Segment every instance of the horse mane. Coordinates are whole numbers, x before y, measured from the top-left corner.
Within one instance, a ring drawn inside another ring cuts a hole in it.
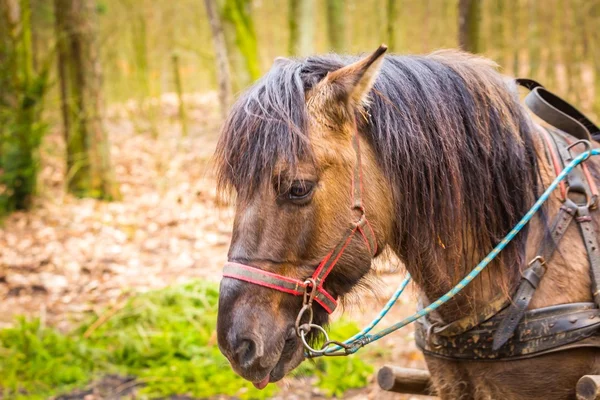
[[[392,245],[417,281],[429,280],[432,285],[454,283],[464,276],[478,259],[491,250],[527,211],[537,194],[539,183],[531,122],[509,80],[497,72],[494,64],[485,59],[454,51],[443,51],[424,56],[386,56],[366,107],[370,119],[358,128],[372,146],[381,169],[388,179],[395,203],[396,234]],[[312,158],[304,95],[330,72],[359,59],[331,54],[298,59],[277,61],[267,74],[239,98],[226,121],[216,152],[218,186],[220,191],[235,188],[239,196],[250,195],[263,179],[271,179],[277,161],[281,159],[291,166]],[[527,233],[520,234],[498,257],[492,268],[502,268],[506,286],[515,282],[523,258]]]

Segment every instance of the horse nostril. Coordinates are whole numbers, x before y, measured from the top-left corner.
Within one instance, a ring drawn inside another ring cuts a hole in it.
[[[243,367],[247,367],[251,366],[257,357],[257,348],[256,344],[253,340],[249,339],[242,339],[237,350],[235,351],[239,365]]]

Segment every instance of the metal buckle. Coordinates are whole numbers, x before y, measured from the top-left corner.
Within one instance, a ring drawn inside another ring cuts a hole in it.
[[[566,194],[565,193],[566,199],[567,199],[571,201],[576,207],[584,206],[588,207],[592,209],[597,206],[598,202],[598,196],[594,195],[590,197],[587,192],[582,192],[578,190],[572,190],[572,188],[571,187],[567,187]],[[585,200],[584,203],[581,203],[576,201],[570,197],[569,198],[569,193],[572,193],[571,192],[579,194],[585,196]]]
[[[440,324],[437,322],[433,322],[428,328],[426,334],[426,341],[430,348],[437,350],[443,347],[441,344],[437,343],[434,342],[433,337],[435,334],[434,329]]]
[[[547,265],[545,259],[541,256],[539,255],[534,258],[528,263],[528,268],[529,268],[537,261],[539,261],[541,266],[544,268],[544,273],[547,272]],[[520,272],[520,273],[523,278],[523,274],[524,270]]]
[[[303,305],[312,305],[314,299],[318,291],[317,289],[317,285],[316,281],[312,278],[309,278],[304,281],[305,288],[304,286],[303,303]]]
[[[570,156],[572,157],[571,150],[574,147],[580,144],[584,144],[585,145],[585,149],[583,153],[581,154],[586,153],[586,157],[581,161],[583,162],[587,161],[590,158],[593,147],[589,140],[581,139],[571,144],[567,147],[567,151],[568,151]]]

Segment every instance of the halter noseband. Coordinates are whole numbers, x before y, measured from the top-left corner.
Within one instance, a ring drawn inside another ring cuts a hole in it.
[[[352,185],[352,211],[358,212],[358,220],[352,223],[334,249],[329,252],[320,263],[311,277],[301,280],[266,271],[255,267],[234,262],[227,262],[224,267],[223,276],[247,282],[297,296],[304,296],[304,306],[298,317],[298,321],[306,309],[311,307],[313,300],[323,307],[326,312],[331,313],[335,310],[337,303],[336,298],[329,293],[323,286],[325,280],[336,264],[357,231],[361,234],[370,253],[374,256],[377,252],[377,242],[373,231],[367,220],[362,200],[362,178],[360,148],[358,133],[353,136],[353,145],[356,155]]]

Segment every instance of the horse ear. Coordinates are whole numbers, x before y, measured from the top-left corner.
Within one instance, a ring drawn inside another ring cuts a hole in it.
[[[359,105],[365,101],[377,77],[379,70],[384,58],[383,55],[387,50],[387,46],[382,44],[377,50],[370,55],[356,62],[329,73],[326,81],[334,87],[333,93],[341,101],[348,102],[353,106]]]
[[[288,62],[292,61],[288,58],[279,56],[275,58],[273,63],[274,65],[290,63]]]

